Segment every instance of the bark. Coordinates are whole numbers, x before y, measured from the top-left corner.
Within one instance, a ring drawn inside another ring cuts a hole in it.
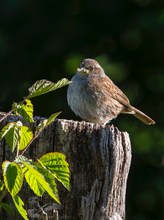
[[[70,166],[71,176],[71,190],[70,192],[65,189],[59,183],[59,194],[62,206],[55,203],[46,195],[41,198],[37,198],[25,184],[20,196],[24,202],[29,215],[29,219],[50,219],[83,220],[118,220],[125,219],[125,200],[127,183],[127,179],[131,161],[131,146],[128,133],[119,131],[116,127],[108,125],[104,127],[91,123],[62,120],[58,119],[44,131],[41,134],[37,140],[32,145],[26,155],[27,156],[36,160],[38,158],[42,155],[48,152],[56,151],[64,153]],[[11,158],[11,154],[3,140],[0,150],[1,160],[2,161],[6,158]],[[23,218],[14,215],[13,219],[21,219]],[[1,212],[0,219],[4,219],[4,213]]]

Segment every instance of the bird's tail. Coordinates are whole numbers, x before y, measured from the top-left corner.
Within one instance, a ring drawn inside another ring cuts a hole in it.
[[[132,111],[134,111],[134,114],[133,115],[143,122],[148,125],[155,124],[155,121],[145,114],[139,110],[134,107],[132,107]]]

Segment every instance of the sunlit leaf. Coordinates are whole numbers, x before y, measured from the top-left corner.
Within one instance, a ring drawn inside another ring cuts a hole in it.
[[[47,125],[47,119],[44,119],[43,121],[42,119],[36,128],[36,132],[35,130],[36,134],[42,131]]]
[[[57,187],[54,176],[45,168],[43,167],[38,163],[37,162],[36,167],[37,171],[43,175],[45,179],[49,184],[53,192],[56,196],[58,199],[59,200]]]
[[[24,172],[26,180],[30,187],[34,192],[36,194],[39,196],[41,196],[44,192],[45,191],[58,203],[60,203],[54,178],[52,175],[45,170],[45,171],[42,169],[29,162],[30,163],[24,162],[23,163],[25,167],[25,172]]]
[[[1,130],[0,135],[0,141],[2,138],[6,138],[5,139],[7,143],[10,147],[12,151],[13,152],[18,143],[19,139],[19,120],[17,123],[13,122],[8,124]]]
[[[40,176],[40,174],[34,171],[36,170],[32,167],[34,166],[27,167],[26,164],[30,162],[29,161],[25,161],[27,162],[24,162],[24,166],[25,165],[23,169],[23,170],[25,177],[26,181],[30,187],[34,192],[37,196],[42,196],[45,191],[44,189],[38,180],[38,179]]]
[[[52,123],[55,119],[61,112],[58,112],[53,114],[47,119],[46,127],[47,126]]]
[[[21,155],[18,156],[17,155],[14,161],[17,163],[26,162],[27,161],[28,162],[29,161],[25,156]]]
[[[0,190],[1,192],[4,188],[4,184],[2,180],[0,180]]]
[[[58,112],[53,114],[47,119],[41,120],[41,121],[37,127],[36,126],[36,131],[39,132],[41,131],[53,122],[55,119],[61,112]]]
[[[24,206],[24,203],[19,196],[14,196],[16,197],[12,197],[12,198],[17,209],[20,214],[24,219],[24,220],[28,220],[27,215],[27,213],[23,206]]]
[[[57,152],[52,152],[54,153],[49,153],[42,156],[39,160],[40,163],[54,174],[56,179],[62,183],[69,191],[70,187],[70,177],[69,164],[67,163],[65,155]]]
[[[21,168],[18,164],[14,162],[4,161],[2,165],[3,173],[4,182],[5,186],[9,192],[12,196],[16,196],[20,190],[22,186],[23,182],[23,173]]]
[[[34,192],[37,196],[42,196],[45,191],[42,185],[39,181],[41,177],[40,173],[39,173],[34,169],[31,167],[27,167],[26,165],[23,169],[23,170],[25,177],[26,181],[30,187]],[[24,165],[27,163],[25,162],[24,162],[25,164]]]
[[[33,132],[26,126],[21,126],[20,130],[19,131],[20,138],[19,143],[19,150],[22,150],[29,144],[33,137]]]
[[[3,139],[10,130],[11,129],[12,129],[15,124],[15,122],[11,123],[8,123],[5,127],[4,126],[0,133],[0,141]]]
[[[28,99],[27,98],[24,102],[16,103],[14,102],[12,106],[13,112],[17,115],[21,115],[26,122],[34,122],[33,117],[33,106],[30,100]]]
[[[29,99],[34,97],[42,95],[46,93],[50,92],[67,85],[71,82],[69,81],[65,78],[64,78],[60,80],[56,83],[54,83],[50,81],[44,79],[42,80],[36,81],[29,89],[29,94],[27,98]]]

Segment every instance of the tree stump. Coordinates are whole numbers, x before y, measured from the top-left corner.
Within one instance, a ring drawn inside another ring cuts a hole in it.
[[[25,184],[22,191],[19,195],[25,203],[25,207],[31,220],[37,219],[78,220],[121,220],[125,219],[125,202],[127,179],[131,161],[131,146],[128,133],[119,131],[116,127],[108,125],[104,127],[93,123],[81,122],[58,119],[42,132],[38,139],[33,144],[25,156],[35,159],[35,160],[45,153],[54,151],[61,152],[65,154],[70,167],[71,175],[71,190],[70,192],[65,189],[59,183],[59,194],[62,206],[57,204],[46,195],[38,199]],[[11,159],[11,154],[3,141],[0,144],[1,161],[5,159]],[[17,213],[12,219],[22,219]],[[4,213],[1,213],[0,219],[4,219]]]

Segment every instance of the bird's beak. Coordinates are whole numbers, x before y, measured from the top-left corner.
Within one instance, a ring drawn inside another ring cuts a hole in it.
[[[89,75],[89,70],[85,69],[87,68],[81,67],[83,68],[77,68],[77,72],[84,73],[87,75],[88,73]]]

